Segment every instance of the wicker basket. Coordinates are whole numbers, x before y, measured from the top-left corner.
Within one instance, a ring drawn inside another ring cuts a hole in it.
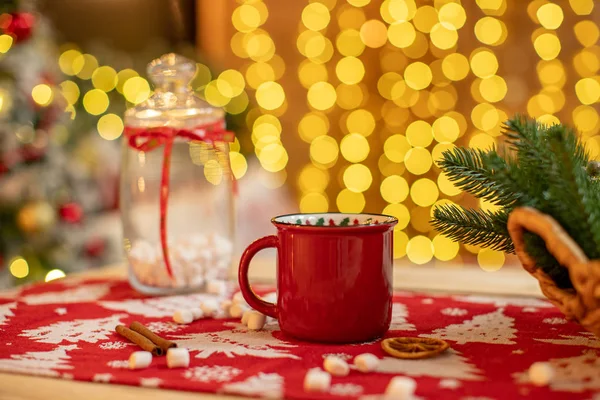
[[[514,244],[516,253],[524,268],[534,277],[538,280],[543,294],[564,313],[567,319],[576,321],[587,330],[600,338],[600,260],[590,261],[574,241],[553,218],[529,207],[514,209],[508,220],[508,230]],[[523,237],[524,230],[539,235],[545,242],[548,249],[562,266],[567,269],[574,288],[565,290],[557,287],[553,280],[536,265],[534,260],[526,253]]]

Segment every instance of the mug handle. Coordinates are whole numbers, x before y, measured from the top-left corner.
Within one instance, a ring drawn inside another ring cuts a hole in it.
[[[254,309],[265,315],[275,318],[277,318],[277,305],[275,304],[264,301],[255,294],[250,285],[248,276],[248,272],[251,260],[260,250],[273,247],[279,249],[279,243],[277,235],[271,235],[259,239],[250,244],[241,256],[238,274],[238,278],[240,289],[244,298],[249,305]]]

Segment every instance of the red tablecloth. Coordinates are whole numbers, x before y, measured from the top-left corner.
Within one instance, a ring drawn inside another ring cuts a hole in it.
[[[148,299],[135,293],[126,282],[119,280],[81,280],[69,279],[0,293],[0,341],[5,347],[0,358],[0,370],[13,373],[42,375],[65,379],[145,386],[203,392],[212,392],[276,398],[373,398],[383,392],[391,377],[403,374],[417,380],[417,397],[427,399],[513,399],[523,397],[545,399],[590,399],[600,388],[599,340],[568,321],[546,301],[532,299],[467,296],[428,295],[404,292],[395,294],[393,323],[388,336],[428,336],[444,338],[451,343],[452,349],[442,356],[425,360],[402,360],[386,357],[378,342],[355,345],[322,345],[298,342],[282,335],[275,322],[258,332],[249,332],[238,321],[230,319],[208,319],[181,326],[170,321],[173,310],[198,304],[207,294]],[[191,366],[186,369],[167,369],[165,357],[155,357],[151,366],[143,370],[127,370],[127,358],[137,348],[113,332],[118,323],[129,325],[135,319],[191,351]],[[303,379],[307,370],[321,365],[325,355],[334,354],[351,361],[354,356],[367,351],[383,358],[378,373],[364,374],[353,369],[348,377],[333,377],[331,391],[323,394],[307,393],[303,390]],[[548,387],[536,387],[528,382],[528,368],[535,361],[548,361],[555,367],[556,376]]]

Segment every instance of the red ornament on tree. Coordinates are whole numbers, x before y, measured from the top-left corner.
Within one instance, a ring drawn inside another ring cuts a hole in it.
[[[96,258],[100,257],[104,253],[106,245],[105,240],[99,237],[95,237],[90,239],[84,246],[85,254],[92,258]]]
[[[24,41],[30,38],[35,20],[35,18],[33,14],[22,12],[17,12],[19,13],[4,14],[0,16],[0,29],[2,29],[3,33],[12,36],[15,42],[16,43]]]
[[[64,221],[71,224],[79,223],[83,216],[83,212],[82,208],[79,204],[74,202],[69,202],[71,203],[66,203],[60,206],[59,211],[60,218]]]

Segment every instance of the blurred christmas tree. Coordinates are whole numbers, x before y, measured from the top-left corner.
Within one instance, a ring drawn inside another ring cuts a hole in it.
[[[82,118],[76,119],[79,88],[75,82],[64,79],[59,65],[65,62],[64,57],[60,57],[49,28],[42,16],[35,13],[33,2],[21,0],[2,0],[0,7],[0,264],[0,286],[60,276],[65,273],[105,262],[119,253],[119,249],[107,248],[108,241],[93,229],[93,214],[116,208],[116,172],[119,164],[104,167],[104,182],[108,182],[107,188],[100,185],[95,175],[102,160],[97,157],[102,152],[116,156],[116,144],[110,144],[110,149],[101,147],[108,145],[97,135],[93,136],[102,143],[90,141],[87,132],[97,123]],[[109,117],[99,126],[107,136],[123,129],[114,117]],[[90,106],[101,110],[105,93],[99,90],[91,95]],[[78,53],[82,70],[88,60]],[[72,64],[75,60],[66,60]]]

